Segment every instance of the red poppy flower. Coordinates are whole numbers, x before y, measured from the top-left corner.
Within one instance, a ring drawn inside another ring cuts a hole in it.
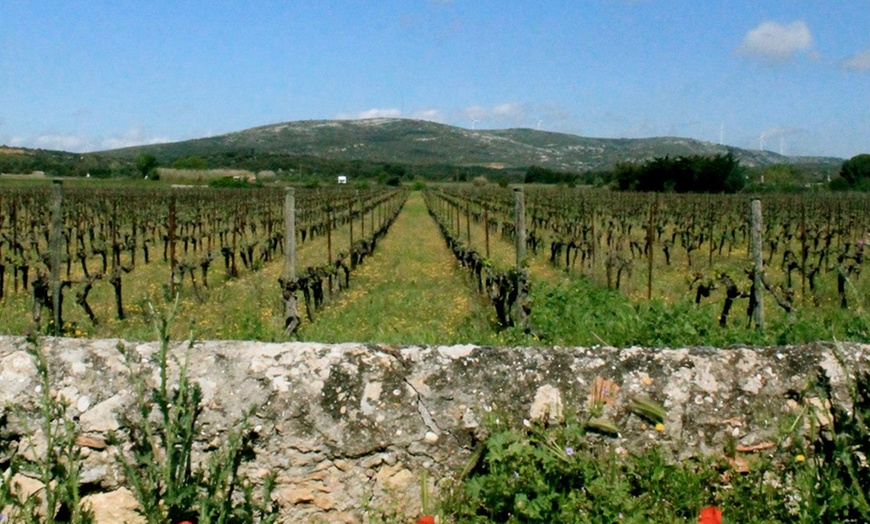
[[[435,521],[433,516],[423,516],[418,520],[416,524],[435,524]]]
[[[699,524],[722,524],[722,511],[714,506],[709,506],[701,510],[699,520]]]

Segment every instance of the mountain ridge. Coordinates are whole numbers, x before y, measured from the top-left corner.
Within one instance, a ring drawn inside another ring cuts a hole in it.
[[[95,154],[122,158],[147,153],[166,159],[241,151],[263,154],[301,155],[334,159],[401,164],[475,166],[502,168],[522,168],[535,165],[563,171],[579,172],[610,169],[619,162],[642,162],[656,157],[725,154],[731,152],[747,167],[781,164],[819,165],[830,168],[841,165],[843,159],[832,157],[811,157],[785,156],[769,151],[749,150],[683,137],[619,138],[598,138],[524,128],[473,130],[428,121],[392,118],[376,118],[359,120],[303,120],[264,125],[220,135],[170,143],[136,146],[99,152]]]

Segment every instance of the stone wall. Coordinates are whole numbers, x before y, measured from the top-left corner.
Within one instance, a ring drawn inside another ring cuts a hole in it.
[[[797,408],[789,393],[802,391],[820,367],[830,375],[836,394],[847,401],[846,379],[855,369],[865,369],[869,346],[820,344],[778,348],[676,349],[428,347],[392,347],[381,345],[294,343],[277,344],[224,341],[177,345],[171,352],[181,360],[189,357],[189,375],[201,385],[204,396],[200,444],[204,449],[219,442],[247,408],[254,407],[252,423],[258,427],[257,455],[248,472],[260,479],[270,470],[278,473],[277,499],[282,507],[282,522],[365,522],[366,508],[400,508],[410,516],[419,512],[422,470],[433,484],[460,471],[485,430],[481,423],[490,412],[510,423],[583,409],[597,376],[619,385],[608,393],[616,400],[608,415],[620,429],[619,437],[604,437],[626,450],[657,444],[679,457],[720,452],[727,435],[736,437],[740,444],[751,445],[768,440],[777,430],[777,418]],[[134,521],[132,500],[114,460],[115,448],[101,445],[109,431],[124,435],[122,414],[133,406],[134,392],[117,340],[45,339],[38,342],[48,358],[54,391],[66,398],[86,444],[83,481],[102,522]],[[40,382],[25,338],[0,336],[0,421],[5,413],[6,425],[0,428],[0,442],[11,441],[25,457],[39,449],[38,399]],[[652,428],[626,408],[627,399],[642,395],[660,402],[667,410],[663,432]],[[157,351],[158,344],[126,342],[147,363]],[[37,481],[21,477],[25,489],[40,489]],[[158,368],[151,366],[152,380],[158,381]],[[178,365],[171,364],[170,375],[177,377]]]

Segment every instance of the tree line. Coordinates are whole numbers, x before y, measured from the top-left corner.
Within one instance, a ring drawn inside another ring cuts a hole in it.
[[[24,173],[43,172],[48,176],[71,177],[118,178],[152,175],[155,167],[171,167],[177,169],[242,169],[254,172],[269,171],[300,181],[346,175],[352,180],[370,180],[384,184],[397,185],[418,179],[438,181],[469,182],[482,177],[493,182],[573,185],[589,185],[620,190],[686,193],[732,193],[742,191],[781,191],[792,192],[825,187],[834,190],[870,191],[870,154],[862,154],[845,161],[838,173],[826,170],[820,174],[818,167],[788,164],[760,167],[744,167],[732,152],[711,156],[658,157],[644,162],[622,162],[609,169],[580,172],[562,171],[535,165],[525,168],[498,169],[484,166],[459,166],[447,164],[404,164],[384,161],[333,159],[289,153],[269,153],[247,148],[203,154],[175,148],[147,149],[78,154],[58,151],[13,149],[0,146],[0,173]]]
[[[688,193],[736,193],[745,187],[747,179],[738,159],[731,152],[712,156],[697,156],[659,157],[641,164],[625,163],[618,164],[614,171],[616,186],[619,190]]]

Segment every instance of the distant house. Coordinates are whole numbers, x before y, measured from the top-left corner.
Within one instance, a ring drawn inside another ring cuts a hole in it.
[[[343,175],[339,175],[337,178],[337,183],[340,184],[346,184],[347,182],[347,176]]]

